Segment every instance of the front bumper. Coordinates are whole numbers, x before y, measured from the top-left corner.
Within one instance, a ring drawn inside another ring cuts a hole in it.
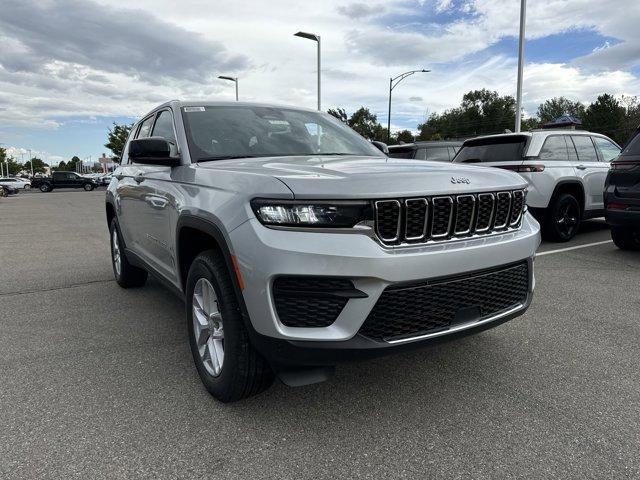
[[[520,229],[503,234],[415,246],[394,248],[382,246],[365,234],[288,231],[266,228],[255,219],[249,220],[231,232],[230,237],[244,283],[243,297],[253,330],[259,336],[295,342],[309,343],[308,347],[317,347],[320,342],[344,342],[356,338],[360,328],[386,287],[397,283],[426,280],[480,271],[533,258],[540,242],[539,225],[528,213],[524,218]],[[274,304],[272,288],[274,279],[283,275],[307,275],[349,278],[355,288],[365,293],[367,298],[351,298],[336,320],[330,326],[307,328],[285,326],[279,319]],[[514,315],[522,314],[528,306],[530,299]],[[379,346],[391,346],[385,342],[375,342]],[[529,290],[534,288],[533,273]]]

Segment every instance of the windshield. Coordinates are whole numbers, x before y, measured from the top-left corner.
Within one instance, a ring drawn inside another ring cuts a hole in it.
[[[455,157],[453,161],[457,163],[469,163],[492,162],[522,160],[524,153],[524,149],[526,142],[526,136],[511,136],[507,137],[496,137],[467,141],[463,146]]]
[[[200,106],[196,107],[183,107],[183,116],[190,153],[193,161],[233,158],[306,155],[348,155],[385,156],[378,149],[341,122],[328,114],[291,109],[253,106]]]

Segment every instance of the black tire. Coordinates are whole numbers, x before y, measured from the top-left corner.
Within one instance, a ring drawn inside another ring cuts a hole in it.
[[[51,191],[51,185],[48,183],[42,183],[39,188],[41,192],[46,193]]]
[[[119,286],[123,288],[131,288],[140,287],[145,284],[148,274],[145,270],[130,264],[126,257],[124,250],[124,244],[116,218],[112,218],[110,225],[111,261],[115,279]],[[117,237],[120,250],[120,254],[119,258],[120,264],[120,272],[117,268],[114,253],[114,232]]]
[[[219,252],[211,250],[199,254],[190,266],[186,288],[186,317],[190,345],[197,371],[205,387],[212,396],[222,402],[232,402],[258,394],[267,389],[273,383],[274,374],[268,363],[251,345],[244,321],[225,261]],[[193,298],[196,282],[202,278],[209,280],[216,294],[218,307],[221,315],[224,332],[224,353],[221,372],[215,377],[207,371],[198,350],[195,335],[193,317]]]
[[[619,227],[613,226],[611,229],[611,236],[614,243],[619,249],[626,250],[640,250],[640,228],[637,229],[628,227]]]
[[[85,191],[92,191],[94,188],[95,187],[91,184],[87,184],[89,183],[85,184],[84,185],[83,187]]]
[[[542,231],[544,239],[557,242],[566,242],[572,239],[577,233],[580,227],[582,213],[579,202],[572,194],[566,193],[562,193],[553,199],[551,204],[545,213],[545,218]]]

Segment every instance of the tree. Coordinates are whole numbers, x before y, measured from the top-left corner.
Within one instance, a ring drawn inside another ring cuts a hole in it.
[[[584,105],[580,102],[571,100],[561,96],[549,99],[540,104],[537,111],[537,116],[541,124],[547,123],[563,115],[570,115],[579,119],[584,119],[585,111]]]
[[[599,96],[596,101],[590,104],[586,109],[583,121],[584,128],[593,132],[601,133],[611,138],[620,144],[626,142],[625,131],[625,121],[627,112],[618,100],[610,94],[605,93]]]
[[[121,158],[124,147],[132,128],[133,124],[125,125],[120,125],[113,122],[113,128],[109,128],[108,137],[108,142],[103,145],[113,152],[113,158],[115,162],[119,163]]]
[[[396,134],[392,136],[393,143],[396,144],[401,142],[406,143],[410,143],[414,142],[414,137],[411,131],[405,129],[396,133]]]
[[[361,107],[356,111],[355,111],[347,121],[348,125],[361,135],[369,140],[386,141],[386,129],[383,128],[377,120],[377,116],[371,113],[367,107]]]
[[[31,164],[33,164],[33,173],[45,173],[45,167],[48,167],[48,164],[44,163],[40,158],[35,157],[30,160],[29,160],[25,163],[24,168],[27,172],[31,172]]]
[[[468,137],[485,134],[501,133],[508,129],[513,129],[515,122],[515,99],[510,96],[500,96],[497,92],[483,89],[469,92],[465,94],[459,107],[453,108],[440,113],[432,113],[424,124],[418,125],[420,132],[418,140],[436,140]]]
[[[346,112],[344,108],[337,107],[336,109],[328,109],[327,112],[328,113],[344,123],[347,123],[348,119]]]
[[[61,171],[66,171],[67,169],[67,165],[64,161],[60,161],[57,167],[56,166],[56,170]]]
[[[76,171],[76,166],[80,161],[79,157],[75,156],[73,156],[66,165],[66,170],[69,171]]]

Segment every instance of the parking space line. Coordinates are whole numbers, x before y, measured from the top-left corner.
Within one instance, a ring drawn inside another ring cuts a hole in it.
[[[536,257],[557,253],[580,249],[595,246],[607,244],[614,242],[611,240],[604,241],[596,242],[593,243],[581,245],[554,250],[541,252],[536,254]]]

